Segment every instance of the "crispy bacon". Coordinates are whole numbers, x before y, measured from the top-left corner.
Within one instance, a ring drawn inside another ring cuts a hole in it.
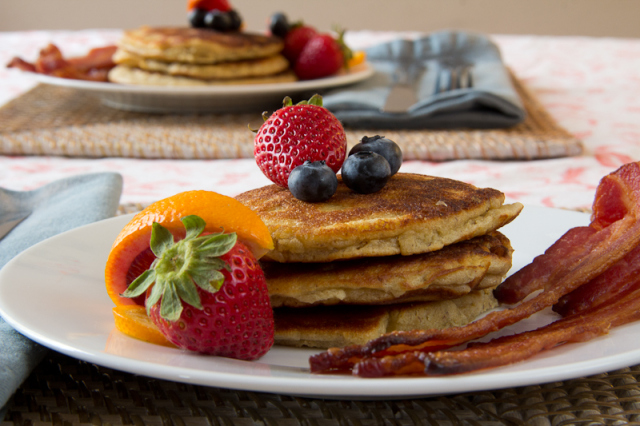
[[[589,227],[595,233],[631,214],[637,217],[640,203],[640,166],[636,163],[630,163],[607,176],[602,179],[598,187],[593,204],[593,213]],[[575,228],[568,232],[548,249],[544,254],[536,257],[534,261],[506,279],[493,293],[499,302],[510,304],[517,303],[535,291],[543,289],[545,278],[560,258],[565,261],[568,252],[572,252],[581,247],[583,252],[590,251],[591,247],[586,246],[587,242],[581,238],[587,235]]]
[[[592,307],[598,306],[608,301],[622,296],[640,287],[640,245],[638,245],[622,259],[596,278],[581,286],[572,292],[564,296],[554,305],[553,310],[563,316],[572,315],[586,310]]]
[[[426,355],[410,354],[415,351],[422,353],[436,352],[442,356],[443,350],[471,341],[512,324],[556,303],[560,298],[603,273],[635,248],[640,242],[640,223],[637,219],[640,212],[640,164],[631,163],[602,179],[596,193],[592,223],[589,227],[574,228],[549,252],[564,256],[552,262],[550,257],[541,256],[537,271],[529,271],[526,286],[531,289],[544,289],[544,291],[512,308],[492,313],[466,326],[439,330],[419,330],[389,333],[362,346],[355,345],[344,348],[334,348],[310,358],[310,365],[313,372],[349,369],[358,364],[358,370],[366,371],[365,363],[374,364],[373,358],[385,357],[385,362],[398,372],[412,371],[419,359],[425,360]],[[566,333],[581,336],[594,335],[594,328],[582,332],[576,327]],[[539,350],[549,348],[549,343],[542,343]],[[549,337],[542,336],[540,341],[545,342]],[[536,353],[536,348],[532,346],[530,353]],[[474,365],[472,360],[467,360],[468,365]],[[600,209],[617,219],[612,219]],[[407,365],[407,359],[413,360]]]
[[[116,46],[109,46],[101,47],[90,50],[87,56],[65,59],[57,46],[53,44],[50,44],[40,51],[38,59],[32,64],[16,57],[11,60],[7,67],[14,67],[22,70],[44,74],[62,78],[86,80],[99,81],[107,81],[107,75],[109,70],[115,66],[112,57],[116,50]]]
[[[622,298],[611,300],[609,304],[604,304],[579,314],[563,318],[538,329],[513,335],[501,337],[485,343],[470,344],[467,348],[459,351],[421,352],[411,352],[394,357],[366,358],[354,366],[354,374],[364,377],[378,377],[402,374],[423,374],[436,376],[461,373],[505,365],[525,360],[540,352],[566,343],[587,341],[608,333],[610,328],[640,319],[640,290],[636,290]]]

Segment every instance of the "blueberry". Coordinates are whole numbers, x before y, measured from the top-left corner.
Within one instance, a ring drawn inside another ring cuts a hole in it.
[[[236,31],[241,27],[242,23],[242,19],[238,12],[234,9],[227,11],[227,13],[231,22],[230,26],[230,30],[232,31]]]
[[[193,8],[188,14],[188,19],[191,26],[195,28],[205,28],[205,20],[204,22],[205,17],[208,12],[206,9],[200,8]]]
[[[285,14],[280,12],[277,12],[272,15],[269,27],[271,34],[281,38],[285,38],[290,29],[290,25],[287,18]]]
[[[383,156],[389,163],[392,175],[396,174],[402,163],[402,152],[398,145],[393,141],[382,136],[376,135],[377,136],[370,137],[364,136],[359,144],[357,144],[350,150],[349,155],[355,154],[356,152],[367,151],[371,151]]]
[[[335,194],[338,183],[336,175],[333,170],[326,165],[324,161],[314,161],[316,162],[305,161],[305,163],[293,169],[290,174],[288,180],[288,187],[292,194],[298,199],[309,202],[318,202],[325,201]]]
[[[204,22],[206,28],[212,29],[217,31],[224,32],[230,31],[232,23],[231,18],[227,12],[223,12],[215,9],[210,11],[205,15]]]
[[[383,188],[391,176],[391,170],[388,162],[383,156],[371,151],[360,151],[348,156],[342,166],[342,181],[351,189],[360,193],[367,194],[377,192]]]

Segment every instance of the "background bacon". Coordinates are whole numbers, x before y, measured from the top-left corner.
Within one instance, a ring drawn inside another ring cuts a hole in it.
[[[49,44],[40,51],[38,59],[32,64],[19,58],[13,58],[7,67],[12,67],[27,71],[63,78],[74,79],[98,81],[108,81],[107,77],[109,70],[115,66],[112,57],[116,50],[116,46],[107,46],[93,49],[85,56],[65,59],[57,46],[53,44]]]

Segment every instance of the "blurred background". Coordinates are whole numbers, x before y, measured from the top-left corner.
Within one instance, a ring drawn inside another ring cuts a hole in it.
[[[335,25],[349,24],[348,30],[417,31],[427,32],[450,28],[496,34],[574,35],[616,37],[640,37],[640,0],[378,0],[231,0],[232,6],[239,11],[250,31],[265,31],[269,15],[276,11],[284,11],[293,20],[303,19],[320,30],[329,30]],[[142,25],[186,25],[186,0],[0,0],[0,31],[7,31],[67,29],[71,30],[101,28],[133,28]]]

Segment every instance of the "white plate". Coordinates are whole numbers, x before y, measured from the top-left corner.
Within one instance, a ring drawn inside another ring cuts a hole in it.
[[[143,112],[169,113],[227,112],[256,111],[273,110],[281,107],[283,98],[289,96],[295,99],[309,96],[315,93],[359,82],[368,78],[375,72],[369,64],[365,63],[331,77],[312,80],[283,83],[184,87],[167,87],[120,84],[67,79],[38,74],[33,74],[39,82],[57,86],[72,88],[96,95],[108,106],[124,110]]]
[[[111,245],[118,233],[131,216],[122,216],[79,228],[49,239],[27,250],[12,260],[0,272],[0,313],[5,320],[23,334],[52,349],[92,363],[128,372],[168,380],[235,389],[297,395],[336,398],[387,398],[414,397],[521,386],[568,379],[613,370],[640,362],[640,322],[615,329],[607,336],[583,343],[566,345],[543,353],[525,362],[481,372],[440,378],[407,378],[363,379],[345,375],[316,375],[308,373],[308,358],[315,350],[275,347],[259,361],[251,362],[199,355],[146,343],[128,337],[115,330],[111,309],[113,305],[105,290],[103,276],[105,262]],[[588,215],[574,212],[527,206],[518,219],[503,229],[515,248],[513,271],[517,270],[539,254],[569,228],[588,223]],[[547,323],[553,314],[541,313],[508,330],[511,332]]]

